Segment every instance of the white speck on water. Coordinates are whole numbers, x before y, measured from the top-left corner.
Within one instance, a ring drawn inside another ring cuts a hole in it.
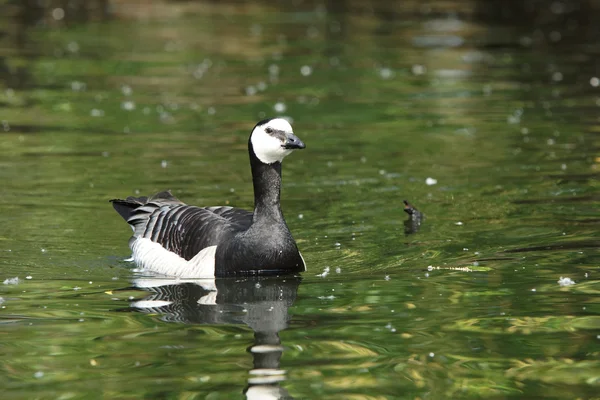
[[[341,243],[337,242],[333,245],[336,247],[341,247]]]
[[[335,272],[339,274],[340,272],[341,274],[341,268],[339,267],[338,266],[335,270]]]
[[[331,296],[318,296],[318,299],[325,300],[332,300],[336,298],[334,295],[329,295]]]
[[[558,72],[554,72],[552,76],[552,80],[556,82],[562,81],[563,77],[563,75],[562,73],[557,71]]]
[[[260,287],[261,289],[261,284],[258,282],[255,284],[255,288],[259,289]]]
[[[29,275],[28,276],[27,275],[25,279],[30,280],[33,278],[31,277],[33,276]]]
[[[298,214],[298,218],[301,219],[303,219],[304,215],[303,217],[303,214]]]
[[[325,267],[324,271],[322,272],[324,273],[318,274],[316,276],[324,278],[325,277],[329,274],[330,270],[330,267]]]
[[[427,268],[428,271],[432,271],[434,269],[432,265],[429,265]]]
[[[414,75],[422,75],[426,73],[426,67],[420,64],[417,64],[413,65],[411,70]]]
[[[312,74],[312,67],[308,65],[305,65],[301,67],[300,71],[303,76],[308,76]]]
[[[128,96],[132,95],[133,91],[133,90],[130,86],[126,85],[123,85],[121,88],[122,94],[126,96]]]
[[[429,355],[429,357],[433,358],[435,355],[433,352],[430,352]]]
[[[93,285],[93,281],[92,281],[87,282],[91,285],[92,283]]]
[[[72,289],[76,291],[77,291],[81,289],[81,287],[76,286]]]
[[[166,160],[162,160],[161,163],[161,167],[163,168],[167,168],[168,164],[168,161]]]
[[[246,95],[251,96],[255,95],[257,92],[257,88],[253,86],[248,86],[246,89]]]
[[[596,87],[600,86],[600,78],[596,77],[592,77],[590,80],[590,84],[592,87]]]
[[[427,278],[429,277],[429,273],[428,272],[423,275]]]
[[[549,37],[551,41],[556,42],[560,41],[562,37],[561,33],[558,31],[552,31],[551,33],[550,31]]]
[[[217,112],[216,111],[215,107],[211,107],[213,106],[209,107],[208,107],[207,112],[209,115],[213,115]]]
[[[116,277],[112,277],[111,280],[115,281],[119,279],[119,278],[115,276]]]
[[[386,79],[386,80],[391,78],[394,76],[394,72],[392,69],[385,67],[379,70],[379,74],[382,79]]]
[[[277,102],[274,106],[274,110],[279,113],[282,113],[286,111],[287,107],[285,103],[281,102]]]
[[[86,319],[81,318],[77,321],[82,322],[86,321],[84,320]]]
[[[104,111],[100,109],[95,109],[95,108],[90,111],[90,116],[95,117],[102,117],[106,114],[105,113]]]
[[[19,278],[17,277],[13,277],[15,278],[8,278],[3,281],[3,284],[8,285],[15,285],[19,283]]]
[[[259,81],[256,86],[259,91],[265,91],[267,88],[267,83],[263,81]]]
[[[473,264],[472,265],[476,267],[479,266],[479,262],[475,261],[471,263]]]
[[[562,277],[562,275],[558,281],[558,284],[562,287],[573,285],[575,284],[575,281],[568,277]]]
[[[279,73],[280,69],[278,65],[276,64],[271,64],[268,68],[269,74],[272,76],[277,76]]]
[[[134,110],[136,107],[135,102],[133,101],[124,101],[123,103],[122,101],[121,107],[123,110],[130,111]]]
[[[429,186],[437,184],[438,180],[430,177],[428,177],[427,179],[426,177],[425,183]]]
[[[44,376],[44,372],[40,371],[36,371],[38,372],[35,372],[33,376],[38,379],[42,378]]]
[[[562,170],[566,170],[567,169],[567,165],[563,163],[562,165],[561,163],[561,168]]]
[[[52,10],[52,16],[55,20],[59,21],[63,19],[65,16],[65,12],[63,8],[56,8]]]
[[[387,275],[382,279],[385,279],[387,281],[391,280],[392,278],[391,279],[389,275]]]
[[[470,249],[467,248],[463,248],[463,251],[467,251]]]
[[[530,290],[533,292],[536,292],[536,289],[534,288]]]
[[[67,48],[69,52],[73,53],[77,53],[79,51],[79,47],[80,48],[78,43],[74,41],[72,41],[67,44]]]
[[[555,140],[551,138],[550,138],[548,139],[547,140],[547,145],[551,146],[555,144]]]
[[[460,226],[464,225],[463,224],[463,222],[459,221],[455,223],[455,225]]]
[[[83,91],[86,89],[86,85],[84,82],[78,81],[72,81],[71,84],[71,90],[76,92]]]

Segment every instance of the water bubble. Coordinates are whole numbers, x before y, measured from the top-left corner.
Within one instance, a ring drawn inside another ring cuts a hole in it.
[[[562,37],[561,33],[557,31],[552,31],[551,33],[550,31],[549,37],[551,41],[556,42],[560,41]]]
[[[298,214],[298,218],[301,219],[303,219],[304,215],[303,217],[303,214]]]
[[[436,179],[429,177],[425,180],[426,185],[430,186],[434,185],[438,183],[437,179]]]
[[[246,89],[246,95],[251,96],[255,95],[257,92],[257,88],[253,86],[248,86]]]
[[[312,74],[312,67],[307,65],[305,65],[301,67],[300,71],[303,76],[308,76]]]
[[[600,78],[596,77],[592,77],[590,80],[590,85],[594,87],[596,87],[600,86]]]
[[[555,1],[550,5],[550,9],[553,14],[563,14],[565,11],[565,5],[563,2],[559,1]]]
[[[339,267],[338,266],[335,270],[335,272],[339,274],[340,272],[341,274],[341,268]]]
[[[393,77],[394,76],[394,72],[390,68],[384,67],[379,70],[379,74],[382,79],[389,79]]]
[[[56,8],[52,10],[52,16],[55,20],[59,21],[63,19],[65,16],[65,12],[63,8]]]
[[[280,69],[278,65],[276,64],[272,64],[268,67],[269,73],[269,74],[273,76],[277,76],[279,73]]]
[[[214,115],[216,112],[216,111],[215,107],[212,107],[212,106],[207,109],[207,113],[210,115]]]
[[[563,77],[563,75],[562,73],[557,71],[558,72],[554,72],[552,76],[552,80],[556,82],[562,81]]]
[[[37,379],[39,379],[43,377],[44,376],[44,372],[40,371],[36,371],[38,372],[35,372],[33,376]]]
[[[421,75],[425,74],[427,70],[425,66],[420,64],[416,64],[412,66],[411,70],[414,75]]]
[[[131,101],[125,101],[121,103],[121,108],[127,111],[131,111],[135,109],[136,107],[135,102]]]
[[[267,86],[266,82],[262,81],[260,82],[258,82],[256,86],[259,91],[265,91],[267,87]]]
[[[284,102],[277,102],[274,106],[274,110],[279,113],[282,113],[286,111],[287,107]]]
[[[73,41],[72,41],[67,44],[67,49],[72,53],[77,53],[79,50],[79,45],[77,42]]]
[[[168,161],[166,160],[162,160],[161,163],[161,167],[163,168],[167,168],[168,164]]]
[[[95,108],[90,111],[90,116],[95,117],[103,117],[105,115],[104,111],[100,109],[95,109]]]
[[[74,81],[72,82],[71,83],[71,90],[74,91],[78,92],[79,91],[84,91],[86,87],[86,84],[82,82],[78,81]]]
[[[29,275],[28,276],[27,275],[25,279],[30,280],[33,278],[31,277],[33,276]]]

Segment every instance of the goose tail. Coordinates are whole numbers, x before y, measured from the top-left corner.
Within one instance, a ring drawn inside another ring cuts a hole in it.
[[[137,209],[149,203],[156,203],[161,205],[165,204],[182,203],[169,191],[164,191],[149,197],[145,196],[137,197],[130,196],[125,199],[111,199],[110,201],[117,212],[124,220],[129,222],[129,220]]]

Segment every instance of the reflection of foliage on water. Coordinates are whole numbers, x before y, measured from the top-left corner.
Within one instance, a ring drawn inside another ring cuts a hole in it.
[[[146,295],[133,288],[118,290],[129,277],[125,232],[105,200],[136,190],[145,193],[168,189],[192,204],[253,206],[246,151],[248,131],[262,115],[289,114],[299,135],[307,144],[306,152],[286,160],[282,197],[284,213],[309,266],[296,303],[290,309],[291,327],[281,333],[288,379],[281,385],[297,398],[390,398],[407,397],[583,398],[597,396],[598,267],[597,92],[593,49],[599,38],[587,21],[597,19],[597,6],[590,2],[496,2],[413,2],[363,1],[306,2],[146,2],[112,1],[1,2],[0,32],[0,178],[1,182],[0,280],[20,276],[20,285],[0,287],[5,330],[0,387],[29,398],[34,390],[52,397],[101,393],[106,397],[153,397],[195,393],[235,397],[243,392],[252,364],[247,349],[252,343],[250,328],[237,325],[194,326],[164,322],[165,314],[113,312]],[[405,236],[402,199],[412,200],[428,217],[416,234]],[[563,289],[555,282],[566,275],[578,283]],[[59,21],[51,13],[62,6],[66,16]]]

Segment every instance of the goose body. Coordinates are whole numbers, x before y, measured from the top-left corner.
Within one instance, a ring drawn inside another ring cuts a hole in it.
[[[258,122],[251,134],[248,143],[254,190],[254,212],[231,207],[199,207],[186,205],[167,191],[148,197],[129,197],[124,200],[117,199],[111,200],[115,209],[133,229],[133,235],[129,242],[134,262],[141,268],[166,275],[193,278],[208,278],[232,276],[296,274],[305,270],[305,263],[286,224],[280,207],[281,165],[283,158],[296,149],[302,149],[306,146],[292,131],[292,127],[285,119],[275,118]]]

